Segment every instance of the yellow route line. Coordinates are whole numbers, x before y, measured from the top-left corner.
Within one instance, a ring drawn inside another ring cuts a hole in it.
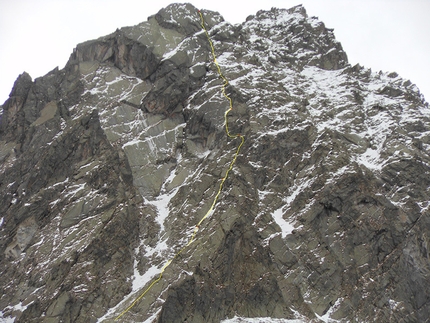
[[[187,244],[183,247],[169,260],[166,263],[162,268],[158,278],[153,281],[132,303],[115,318],[115,321],[117,321],[140,301],[149,291],[152,287],[162,279],[165,269],[193,242],[201,224],[212,212],[218,200],[225,182],[236,161],[242,147],[245,141],[245,137],[241,134],[231,134],[228,125],[228,113],[233,110],[233,104],[231,99],[226,92],[226,86],[228,85],[228,81],[224,76],[218,63],[216,57],[214,45],[205,26],[204,18],[200,10],[198,11],[201,21],[201,26],[206,35],[211,48],[212,56],[218,72],[219,77],[223,80],[222,93],[225,98],[229,101],[229,109],[224,113],[225,129],[227,136],[231,138],[240,138],[241,142],[235,152],[234,156],[227,169],[225,175],[221,180],[218,190],[208,211],[200,220],[195,227]]]

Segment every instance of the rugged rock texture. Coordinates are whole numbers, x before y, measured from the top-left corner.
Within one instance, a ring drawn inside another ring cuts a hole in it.
[[[295,319],[301,322],[427,322],[430,315],[430,159],[430,110],[416,86],[394,73],[375,73],[365,67],[348,65],[347,56],[331,31],[315,17],[308,17],[303,7],[262,11],[236,26],[226,23],[218,13],[202,10],[223,73],[229,81],[227,89],[235,108],[229,116],[230,132],[245,134],[246,140],[213,213],[202,224],[194,242],[165,270],[163,277],[121,320],[125,322],[242,322],[249,318]],[[198,10],[189,4],[172,4],[138,26],[117,29],[113,34],[78,45],[63,70],[56,69],[33,81],[27,72],[19,76],[8,99],[0,109],[0,321],[15,317],[15,322],[110,322],[134,301],[158,275],[164,264],[186,244],[196,224],[208,210],[239,142],[225,138],[224,113],[229,105],[221,93],[221,83],[212,60],[208,41],[201,27]]]

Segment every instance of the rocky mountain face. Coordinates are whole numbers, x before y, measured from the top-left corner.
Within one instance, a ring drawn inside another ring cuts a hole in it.
[[[416,86],[394,73],[376,73],[359,65],[351,66],[334,33],[315,17],[308,17],[303,6],[259,12],[241,24],[231,26],[216,12],[201,10],[222,73],[229,82],[225,90],[235,108],[227,115],[230,132],[245,135],[245,142],[222,190],[213,212],[201,224],[193,242],[185,248],[197,224],[209,209],[240,142],[226,136],[224,114],[229,107],[197,9],[189,4],[172,4],[137,26],[121,28],[110,35],[77,45],[65,67],[33,80],[26,72],[19,76],[0,113],[0,322],[114,322],[124,322],[430,322],[430,109]],[[172,258],[160,281],[138,299]]]

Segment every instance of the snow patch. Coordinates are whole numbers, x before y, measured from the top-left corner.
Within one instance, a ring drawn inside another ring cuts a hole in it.
[[[136,293],[142,293],[141,289],[152,280],[155,276],[160,274],[161,268],[154,265],[147,270],[142,276],[137,269],[137,263],[135,259],[134,268],[134,276],[132,284],[132,292],[123,298],[123,300],[113,307],[108,310],[106,314],[98,319],[96,323],[101,323],[108,319],[111,319],[126,306],[126,302],[131,299],[134,299],[140,295]],[[149,317],[145,322],[151,322],[157,316],[158,312]]]
[[[358,156],[356,159],[357,162],[367,167],[368,169],[373,170],[379,171],[382,169],[382,165],[379,161],[380,157],[380,151],[376,149],[368,148],[363,154]]]
[[[315,314],[317,317],[317,318],[326,323],[337,323],[341,321],[329,318],[331,317],[331,316],[336,310],[340,305],[343,300],[343,298],[338,298],[333,306],[329,308],[329,309],[323,316],[319,316],[319,315],[315,313]]]
[[[70,195],[70,197],[74,197],[77,193],[85,188],[86,183],[81,183],[83,184],[79,184],[73,185],[69,187],[70,191],[65,194],[64,197],[64,198],[68,198]]]
[[[0,323],[11,323],[15,322],[15,318],[11,317],[4,317],[3,311],[2,313],[0,310]]]
[[[143,288],[153,277],[160,274],[161,270],[160,268],[154,265],[149,268],[143,275],[140,274],[137,268],[137,262],[135,259],[134,268],[134,278],[132,284],[132,292],[136,292]]]
[[[274,194],[272,191],[264,190],[258,190],[258,193],[260,202],[261,204],[263,200],[264,200],[267,195]]]
[[[152,315],[143,322],[141,323],[151,323],[155,322],[156,319],[161,311],[161,307],[157,312]]]
[[[288,235],[291,234],[294,229],[294,227],[291,222],[286,221],[283,217],[283,213],[284,206],[280,207],[282,208],[279,208],[273,212],[272,216],[275,221],[281,229],[282,234],[282,238],[284,238]]]
[[[169,206],[170,201],[176,194],[179,189],[179,187],[171,191],[171,192],[160,195],[154,200],[152,201],[145,199],[145,203],[152,205],[156,208],[157,212],[157,216],[156,221],[159,223],[160,227],[160,232],[161,234],[164,230],[164,222],[167,217],[168,216],[170,211]]]
[[[391,310],[396,310],[402,307],[402,302],[399,302],[391,299],[390,298],[389,303]]]
[[[211,151],[212,150],[207,150],[203,152],[198,152],[196,153],[197,157],[201,159],[205,159],[210,155]]]
[[[14,312],[18,311],[22,313],[23,312],[27,309],[27,307],[33,303],[33,302],[28,303],[30,304],[24,305],[21,301],[20,303],[13,306],[8,306],[4,309],[7,311]],[[8,317],[4,317],[5,313],[4,315],[3,311],[0,311],[0,323],[11,323],[15,322],[15,318],[10,316]]]
[[[421,210],[421,214],[423,214],[429,211],[430,209],[430,201],[425,201],[421,202],[417,202],[417,203],[419,206]]]

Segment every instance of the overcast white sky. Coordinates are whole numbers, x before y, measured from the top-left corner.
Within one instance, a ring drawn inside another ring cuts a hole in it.
[[[375,71],[395,71],[418,86],[428,102],[430,99],[430,0],[267,0],[261,1],[249,0],[245,1],[221,0],[211,1],[195,0],[191,1],[196,7],[218,11],[231,23],[243,22],[249,14],[254,14],[259,10],[273,7],[288,8],[302,3],[310,16],[317,16],[329,28],[334,28],[335,36],[342,44],[352,65],[358,63]],[[120,27],[134,25],[146,20],[148,16],[153,14],[174,1],[154,0],[150,1],[144,0],[0,0],[0,105],[6,100],[18,75],[26,71],[34,78],[44,75],[57,66],[63,68],[76,44],[108,34]]]

